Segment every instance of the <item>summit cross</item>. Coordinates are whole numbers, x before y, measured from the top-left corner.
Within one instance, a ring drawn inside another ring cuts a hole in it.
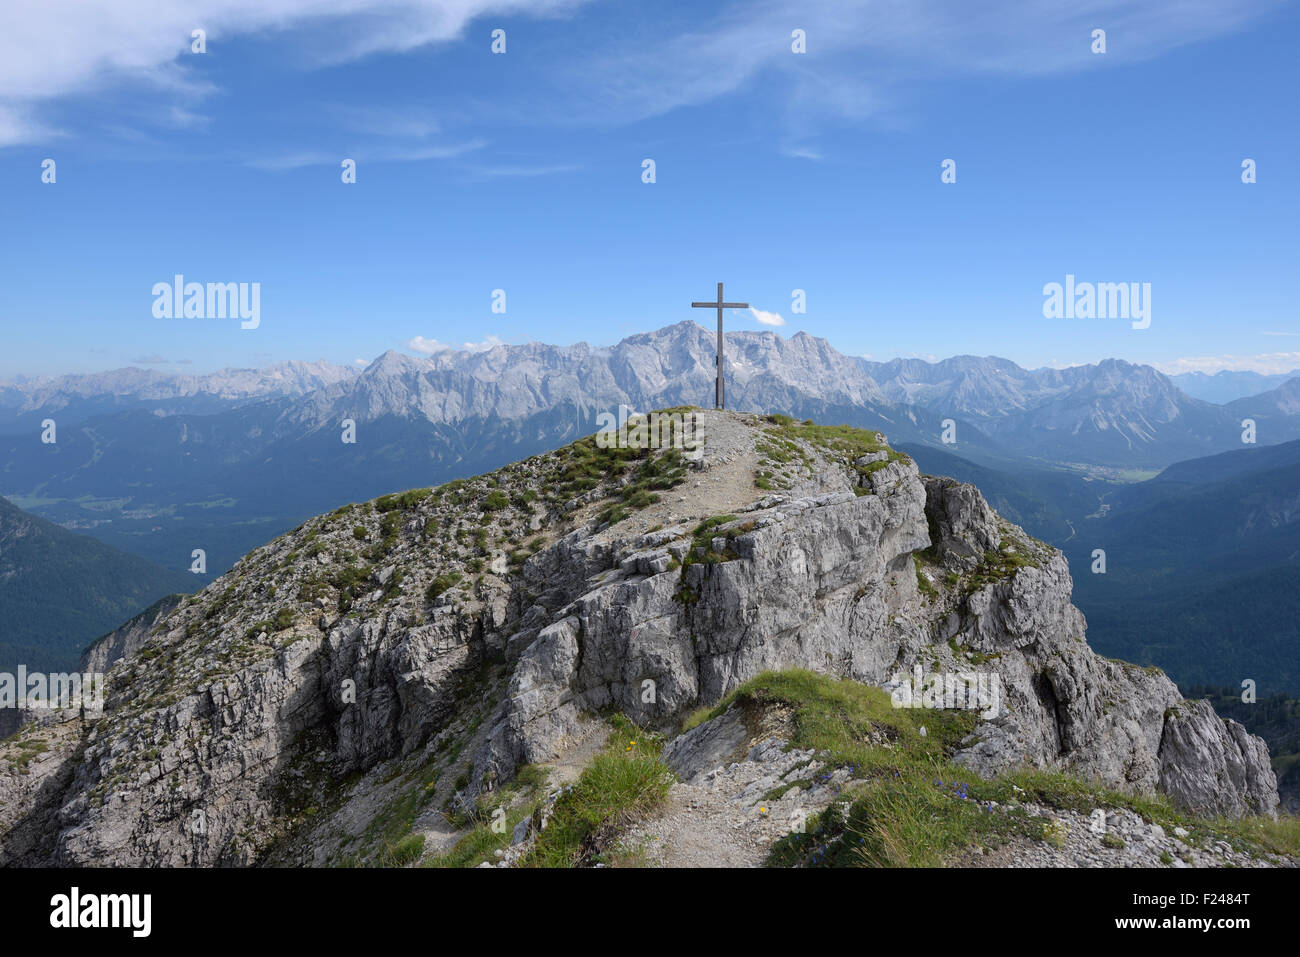
[[[724,352],[723,337],[723,310],[729,308],[749,308],[749,304],[738,302],[725,302],[723,298],[723,282],[718,282],[717,287],[717,300],[713,302],[691,302],[692,307],[699,308],[717,308],[717,366],[715,392],[715,409],[725,409],[725,400],[723,370],[723,356]]]

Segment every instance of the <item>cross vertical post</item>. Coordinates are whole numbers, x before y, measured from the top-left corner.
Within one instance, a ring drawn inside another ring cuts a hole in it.
[[[717,282],[717,300],[712,302],[692,302],[692,307],[699,308],[717,308],[717,359],[715,393],[715,409],[725,409],[725,390],[723,370],[724,352],[723,327],[723,309],[728,308],[750,308],[748,303],[735,303],[725,302],[723,296],[723,282]]]
[[[723,299],[723,284],[719,281],[717,293],[717,355],[715,397],[715,407],[719,409],[725,408],[725,400],[723,368],[724,345],[723,338],[723,312],[721,303]]]

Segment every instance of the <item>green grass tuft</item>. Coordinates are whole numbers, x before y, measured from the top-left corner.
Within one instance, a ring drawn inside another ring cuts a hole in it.
[[[605,751],[595,757],[571,788],[557,802],[548,827],[540,833],[534,846],[521,863],[531,867],[575,867],[600,862],[604,853],[611,849],[618,834],[629,825],[645,817],[662,804],[674,778],[659,757],[661,740],[635,727],[620,716],[615,716],[616,728]]]

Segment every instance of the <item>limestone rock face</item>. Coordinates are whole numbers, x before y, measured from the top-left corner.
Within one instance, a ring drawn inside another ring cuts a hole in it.
[[[766,670],[799,667],[885,686],[914,672],[978,673],[997,681],[997,700],[955,758],[983,775],[1020,765],[1065,769],[1135,793],[1163,792],[1190,811],[1219,814],[1270,813],[1279,799],[1265,744],[1203,704],[1184,702],[1164,674],[1099,657],[1088,648],[1064,556],[996,516],[974,486],[919,475],[911,461],[876,442],[842,451],[836,441],[745,414],[707,413],[705,451],[672,471],[653,499],[632,497],[633,470],[587,481],[592,458],[556,452],[462,485],[326,515],[248,555],[233,571],[170,613],[141,647],[112,669],[104,718],[53,725],[43,751],[21,765],[16,743],[0,746],[0,864],[249,865],[349,821],[332,796],[348,782],[377,780],[385,761],[411,755],[444,769],[460,804],[563,750],[586,713],[619,711],[642,726],[673,731],[685,715]],[[691,740],[674,759],[688,770],[729,744]],[[642,504],[612,514],[610,495]],[[467,707],[485,700],[482,720],[467,721]]]
[[[932,520],[932,534],[938,539],[935,546],[942,546],[953,559],[963,561],[971,567],[975,566],[986,550],[998,548],[1000,541],[995,514],[974,486],[948,478],[926,476],[925,480],[929,505],[927,512]]]
[[[914,472],[897,465],[874,473],[876,483],[890,494],[858,496],[848,491],[799,499],[746,513],[717,529],[735,557],[719,563],[698,562],[659,572],[646,562],[614,565],[559,611],[560,621],[542,631],[520,654],[510,692],[498,718],[499,732],[481,755],[481,771],[507,776],[516,764],[539,760],[565,733],[579,711],[617,708],[641,724],[666,728],[692,706],[714,701],[747,679],[772,668],[804,667],[879,681],[902,649],[926,643],[918,624],[900,616],[917,591],[909,554],[927,545],[923,487]],[[883,641],[863,642],[862,634],[877,634]]]
[[[663,755],[664,763],[682,780],[689,780],[699,774],[740,759],[744,756],[750,736],[741,710],[733,707],[727,709],[722,715],[676,737],[665,748]]]
[[[97,640],[83,651],[76,671],[82,675],[102,675],[116,662],[132,654],[141,647],[148,638],[152,628],[174,610],[183,596],[178,594],[164,597],[117,628]],[[50,716],[44,710],[4,706],[0,711],[0,739],[6,738],[30,723],[45,723]],[[62,715],[58,720],[65,720],[68,715]]]
[[[104,673],[118,661],[135,653],[149,637],[151,629],[175,609],[183,596],[171,595],[160,600],[116,629],[99,639],[84,651],[81,657],[78,670],[84,673]]]
[[[616,707],[640,723],[668,727],[689,707],[715,701],[747,679],[772,668],[803,667],[882,685],[925,655],[951,672],[994,671],[1001,682],[1001,714],[980,726],[956,760],[987,776],[1020,765],[1069,769],[1113,787],[1151,794],[1162,789],[1187,809],[1209,813],[1268,813],[1276,809],[1276,784],[1263,741],[1215,720],[1197,727],[1205,739],[1189,749],[1184,728],[1165,715],[1182,697],[1164,674],[1099,657],[1084,643],[1085,621],[1070,601],[1071,581],[1065,557],[997,518],[974,487],[945,479],[924,479],[904,465],[872,473],[874,495],[829,494],[757,509],[719,529],[748,529],[727,540],[737,558],[718,564],[693,564],[680,571],[653,572],[643,564],[611,570],[563,611],[562,642],[550,628],[521,653],[511,696],[502,704],[497,732],[479,756],[479,770],[498,778],[553,751],[582,711]],[[948,614],[936,614],[918,592],[910,555],[932,544],[941,568],[970,569],[1012,540],[1037,562],[974,590]],[[950,651],[949,639],[960,649],[994,657],[994,665],[977,668]],[[646,702],[646,681],[653,682],[654,701]]]
[[[1275,807],[1277,803],[1276,780],[1259,772],[1269,766],[1267,747],[1260,737],[1250,734],[1237,721],[1219,718],[1207,701],[1181,701],[1167,715],[1161,751],[1161,788],[1181,805],[1233,817]]]

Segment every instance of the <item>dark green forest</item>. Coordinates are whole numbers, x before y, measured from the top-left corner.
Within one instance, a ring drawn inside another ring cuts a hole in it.
[[[147,560],[123,552],[90,537],[78,535],[29,514],[0,497],[0,631],[0,671],[13,672],[20,663],[30,670],[63,671],[75,667],[82,648],[167,594],[192,591],[197,583],[185,572],[167,570]]]

